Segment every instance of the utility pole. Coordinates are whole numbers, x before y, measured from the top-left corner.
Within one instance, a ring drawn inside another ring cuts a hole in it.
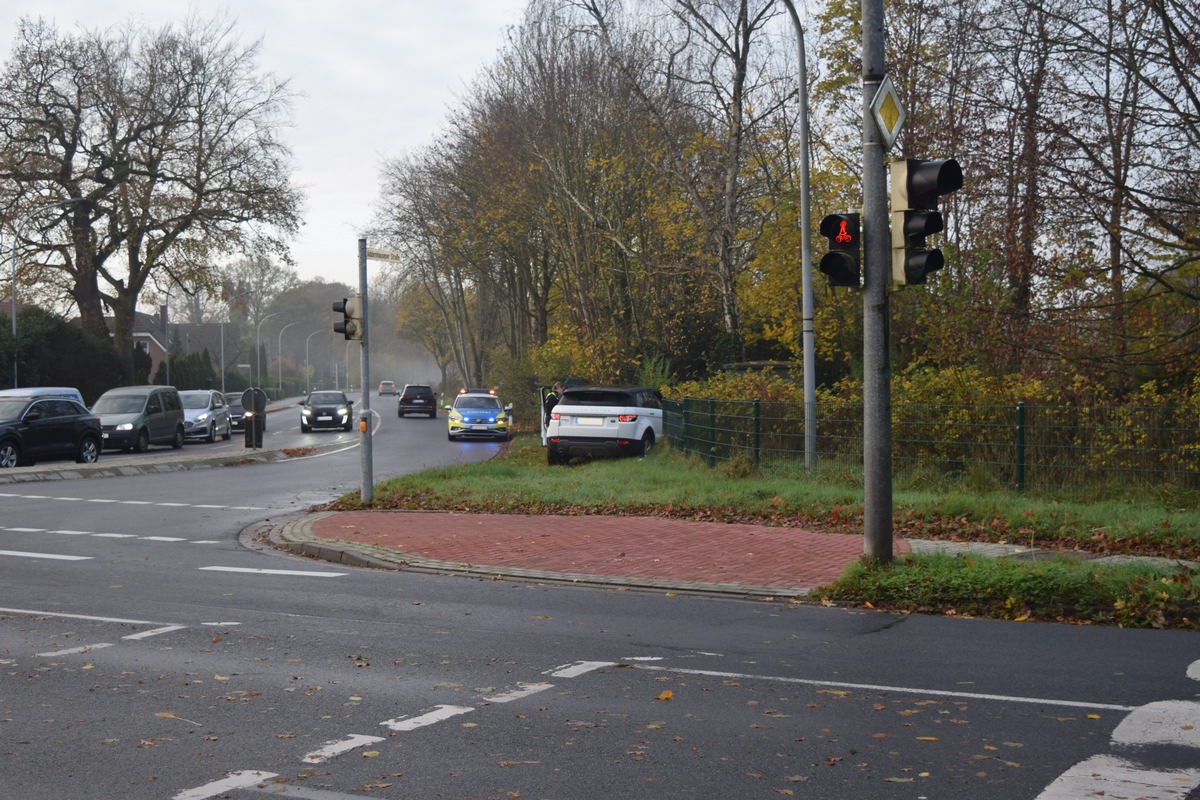
[[[864,399],[864,557],[876,563],[887,563],[893,559],[892,498],[892,471],[891,383],[889,326],[890,320],[889,295],[891,272],[891,246],[885,159],[888,147],[871,108],[886,76],[883,0],[862,0],[862,68],[863,90],[862,130],[863,152],[863,226]]]
[[[360,456],[362,477],[361,498],[364,503],[370,503],[373,498],[373,474],[370,396],[368,301],[367,290],[367,238],[360,238],[358,242],[359,274],[362,328],[361,345],[361,369],[362,399],[359,426],[361,437]]]

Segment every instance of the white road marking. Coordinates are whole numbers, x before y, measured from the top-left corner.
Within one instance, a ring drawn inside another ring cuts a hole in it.
[[[482,699],[488,702],[495,703],[507,703],[553,688],[553,684],[542,682],[530,684],[519,684],[519,688],[504,693],[483,697]]]
[[[1188,701],[1158,701],[1139,707],[1126,716],[1113,732],[1112,739],[1113,743],[1138,745],[1157,744],[1173,745],[1200,748],[1200,730],[1196,729],[1200,714],[1200,702]]]
[[[66,502],[84,502],[106,504],[120,504],[161,507],[242,510],[258,511],[269,510],[265,507],[249,506],[234,506],[169,502],[99,498],[90,498],[59,496],[52,496],[30,495],[11,493],[0,493],[0,497],[36,500],[50,500]]]
[[[215,571],[269,575],[283,575],[317,577],[327,578],[344,576],[348,573],[303,571],[297,570],[280,570],[212,566],[199,568],[203,571]]]
[[[235,626],[239,626],[243,623],[237,622],[202,622],[201,625],[204,626],[231,627]]]
[[[249,788],[276,777],[276,773],[252,770],[233,772],[227,777],[194,789],[186,790],[174,796],[171,800],[206,800],[237,789]]]
[[[63,530],[52,530],[51,533],[63,535],[92,535],[93,532],[89,531]]]
[[[85,654],[97,650],[112,647],[112,643],[104,643],[102,642],[69,649],[39,653],[35,654],[38,657],[52,658],[67,655]]]
[[[15,551],[0,550],[0,556],[24,557],[29,558],[40,558],[56,560],[76,561],[87,560],[91,560],[93,557],[79,556],[73,556],[52,554]]]
[[[85,615],[36,610],[9,608],[0,608],[0,613],[5,613],[44,617],[50,617],[125,624],[144,625],[161,624],[154,622],[134,619],[116,618]]]
[[[174,542],[187,541],[186,538],[179,537],[157,536],[144,536],[139,539],[146,541]]]
[[[13,532],[42,532],[46,529],[34,528],[12,527],[4,529]]]
[[[636,669],[744,680],[759,680],[792,684],[904,694],[915,694],[942,697],[1057,706],[1124,711],[1131,711],[1137,707],[1131,706],[1091,702],[965,692],[946,690],[936,690],[897,686],[852,683],[717,671],[633,664]]]
[[[1197,660],[1188,666],[1186,674],[1188,678],[1200,681],[1200,660]]]
[[[398,732],[409,731],[436,723],[456,716],[474,711],[473,707],[448,705],[438,705],[434,710],[420,716],[410,718],[406,716],[383,722],[381,725]]]
[[[139,640],[187,628],[183,625],[169,625],[163,627],[125,636],[121,639],[128,640]]]
[[[383,741],[385,737],[379,737],[355,734],[344,740],[327,742],[323,748],[305,755],[302,762],[312,764],[320,764],[345,753],[363,746]]]
[[[138,538],[133,534],[105,533],[96,533],[92,535],[98,538],[115,538],[119,539],[132,538]]]
[[[1077,800],[1090,797],[1137,798],[1141,800],[1183,800],[1200,782],[1200,770],[1190,769],[1152,771],[1117,756],[1101,754],[1083,761],[1066,771],[1037,796],[1036,800]]]
[[[615,666],[616,662],[586,661],[581,661],[561,666],[545,673],[553,677],[568,678],[578,677],[588,672],[607,667]]]

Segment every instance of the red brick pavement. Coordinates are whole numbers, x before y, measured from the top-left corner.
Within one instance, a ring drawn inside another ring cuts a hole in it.
[[[777,588],[812,588],[832,581],[863,553],[863,536],[741,524],[708,523],[644,517],[588,516],[540,516],[423,512],[362,511],[337,513],[316,520],[311,529],[315,537],[383,546],[416,556],[458,563],[636,579],[732,584]],[[907,552],[906,543],[896,540],[896,553]]]

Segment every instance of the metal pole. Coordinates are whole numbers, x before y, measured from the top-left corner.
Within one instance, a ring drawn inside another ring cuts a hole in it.
[[[256,327],[256,376],[255,385],[261,387],[262,383],[261,378],[261,327],[264,321],[280,314],[283,312],[274,312],[271,314],[267,315],[260,320]]]
[[[278,389],[282,398],[282,385],[282,335],[288,328],[301,323],[297,321],[284,326],[280,331],[278,341],[277,356],[280,362],[279,366],[278,385]]]
[[[13,228],[12,244],[10,248],[11,282],[10,310],[12,337],[13,341],[12,388],[18,388],[17,315],[17,261],[16,252],[23,230],[33,217],[43,211],[83,201],[86,198],[69,198],[69,199],[46,204],[36,207],[19,219],[17,224]]]
[[[884,0],[862,0],[862,49],[863,108],[862,112],[864,284],[863,291],[864,330],[864,556],[875,563],[889,563],[893,556],[892,525],[891,419],[888,291],[890,280],[890,239],[887,203],[886,144],[870,107],[886,74],[884,38]]]
[[[784,0],[794,27],[798,49],[798,90],[799,113],[798,132],[800,140],[799,168],[801,180],[801,204],[802,324],[803,386],[805,408],[804,429],[805,465],[810,472],[816,465],[816,431],[817,427],[813,285],[811,249],[810,156],[810,142],[806,58],[804,32],[792,0]]]
[[[368,299],[367,292],[367,238],[360,238],[358,244],[361,309],[363,330],[361,342],[361,369],[362,399],[360,419],[361,445],[360,451],[362,478],[361,498],[365,504],[373,500],[373,478],[370,397]]]

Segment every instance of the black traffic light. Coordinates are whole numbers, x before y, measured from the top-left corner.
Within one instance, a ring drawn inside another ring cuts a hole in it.
[[[830,214],[822,219],[818,231],[829,240],[829,252],[822,257],[819,266],[820,271],[827,275],[831,286],[845,286],[857,288],[861,286],[860,214]]]
[[[926,284],[928,275],[942,268],[945,262],[941,249],[926,247],[926,237],[942,232],[946,226],[937,205],[940,197],[958,190],[963,185],[963,175],[959,163],[953,159],[931,160],[909,159],[891,163],[892,236],[892,284]]]
[[[364,337],[364,330],[361,301],[358,295],[352,298],[334,302],[332,307],[335,312],[342,313],[343,319],[334,323],[334,331],[343,334],[345,339],[362,341]]]

